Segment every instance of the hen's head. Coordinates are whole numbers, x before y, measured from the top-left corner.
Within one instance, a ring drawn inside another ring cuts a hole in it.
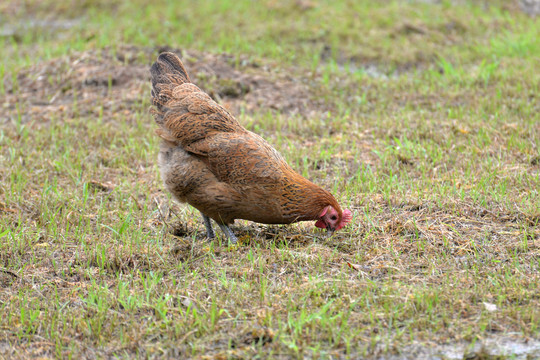
[[[352,214],[350,210],[346,209],[341,212],[337,210],[332,206],[326,206],[320,215],[318,220],[314,225],[319,228],[326,228],[330,236],[335,230],[339,230],[350,222],[352,218]]]

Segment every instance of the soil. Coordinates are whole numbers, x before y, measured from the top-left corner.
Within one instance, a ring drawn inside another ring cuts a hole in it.
[[[68,57],[47,61],[21,70],[14,80],[11,74],[6,74],[6,95],[3,106],[9,116],[20,116],[23,123],[31,119],[46,122],[60,111],[77,111],[79,115],[102,112],[106,121],[108,111],[121,111],[130,108],[147,94],[150,100],[150,79],[149,66],[161,51],[171,51],[177,53],[183,60],[193,82],[199,86],[217,101],[237,115],[241,112],[252,113],[261,109],[283,113],[307,116],[312,112],[322,110],[322,102],[316,100],[302,81],[283,73],[279,73],[268,64],[264,65],[246,58],[225,54],[216,55],[193,51],[185,51],[164,47],[156,49],[124,47],[115,51],[110,49],[99,51],[90,51],[74,54]],[[18,114],[17,103],[22,103],[29,106],[21,107],[28,112]],[[73,109],[74,100],[77,104],[77,109]],[[102,104],[102,111],[97,105]]]

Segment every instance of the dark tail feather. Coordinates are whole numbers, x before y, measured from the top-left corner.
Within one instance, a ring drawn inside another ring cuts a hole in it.
[[[160,112],[164,110],[163,106],[169,99],[173,88],[184,83],[189,83],[191,82],[186,70],[179,58],[174,54],[169,52],[165,52],[160,54],[157,60],[150,69],[152,81],[152,89],[151,93],[152,97],[152,103],[156,106],[158,111]]]
[[[178,85],[191,82],[186,70],[179,58],[174,54],[169,52],[165,52],[160,54],[156,62],[151,66],[152,84],[154,86],[160,83],[174,83]]]

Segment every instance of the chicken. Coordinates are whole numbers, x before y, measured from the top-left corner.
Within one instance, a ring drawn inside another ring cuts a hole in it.
[[[224,108],[211,99],[208,95],[192,83],[181,61],[174,53],[161,53],[151,68],[153,115],[159,127],[156,132],[162,139],[158,160],[162,178],[166,187],[177,201],[186,202],[201,212],[209,239],[215,236],[210,219],[214,220],[233,244],[238,240],[229,227],[237,218],[267,224],[287,224],[300,221],[317,220],[315,226],[326,229],[330,235],[351,221],[352,215],[349,210],[342,210],[333,195],[306,179],[292,169],[280,154],[260,136],[247,130]]]

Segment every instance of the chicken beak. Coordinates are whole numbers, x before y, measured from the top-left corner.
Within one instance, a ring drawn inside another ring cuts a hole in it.
[[[328,238],[332,236],[335,230],[335,228],[327,227],[327,236]]]

